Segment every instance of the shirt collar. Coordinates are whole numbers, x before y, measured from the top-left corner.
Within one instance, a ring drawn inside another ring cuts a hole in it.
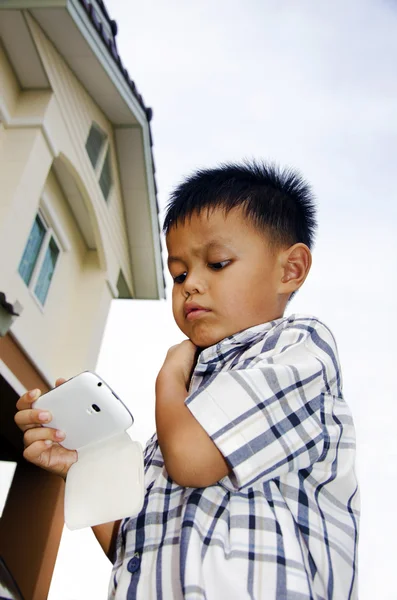
[[[279,319],[251,327],[236,333],[201,351],[196,366],[200,372],[200,367],[204,367],[209,364],[219,362],[223,363],[227,355],[231,354],[233,350],[238,348],[241,353],[245,347],[248,347],[254,344],[259,340],[264,338],[267,333],[285,318],[283,317]]]

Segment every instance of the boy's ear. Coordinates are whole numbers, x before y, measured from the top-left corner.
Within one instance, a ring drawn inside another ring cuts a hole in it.
[[[299,289],[304,282],[310,270],[312,262],[312,256],[309,248],[304,243],[297,243],[286,250],[282,253],[281,258],[282,275],[280,283],[280,294],[290,294]]]

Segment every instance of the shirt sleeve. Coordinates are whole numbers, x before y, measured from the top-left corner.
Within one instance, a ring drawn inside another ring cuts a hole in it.
[[[259,479],[270,480],[288,472],[308,468],[322,457],[327,436],[326,427],[327,415],[332,412],[333,401],[340,385],[338,362],[334,340],[328,329],[317,322],[316,327],[306,327],[301,329],[287,328],[279,335],[273,351],[257,359],[252,367],[221,372],[214,376],[206,386],[186,399],[186,405],[214,442],[232,469],[231,475],[219,482],[232,491],[251,485]]]

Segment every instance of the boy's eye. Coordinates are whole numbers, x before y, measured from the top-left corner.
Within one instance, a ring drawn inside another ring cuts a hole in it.
[[[230,260],[226,260],[224,261],[212,263],[208,263],[209,268],[216,271],[221,270],[227,266],[231,261]]]
[[[183,283],[185,281],[187,274],[186,272],[183,273],[173,278],[174,283],[179,284]]]

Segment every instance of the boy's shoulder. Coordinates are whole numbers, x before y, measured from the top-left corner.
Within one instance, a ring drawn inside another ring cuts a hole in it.
[[[339,363],[336,342],[329,328],[319,319],[313,315],[293,314],[286,317],[282,317],[273,321],[254,326],[231,336],[213,346],[202,351],[195,369],[195,374],[208,376],[222,371],[250,369],[264,365],[274,364],[295,365],[305,363],[310,356],[324,365],[326,370],[331,377],[335,376],[335,372],[339,370]]]
[[[293,314],[275,321],[274,334],[282,337],[280,338],[290,336],[292,341],[296,337],[300,340],[319,342],[323,341],[331,345],[336,347],[336,342],[333,334],[328,326],[318,318],[312,315],[300,314]],[[285,335],[281,336],[283,332]]]
[[[238,362],[234,362],[234,368],[251,368],[257,366],[262,362],[269,363],[293,364],[305,359],[309,355],[313,356],[322,363],[328,366],[331,372],[339,369],[338,353],[335,339],[329,327],[316,317],[312,315],[298,314],[293,314],[262,325],[256,326],[246,331],[246,345],[241,350]]]
[[[290,346],[296,346],[303,350],[332,348],[336,352],[336,341],[329,327],[316,317],[312,315],[298,314],[293,314],[262,325],[256,326],[247,331],[247,350],[250,345],[253,353],[258,353],[262,354],[268,352],[281,351]]]

